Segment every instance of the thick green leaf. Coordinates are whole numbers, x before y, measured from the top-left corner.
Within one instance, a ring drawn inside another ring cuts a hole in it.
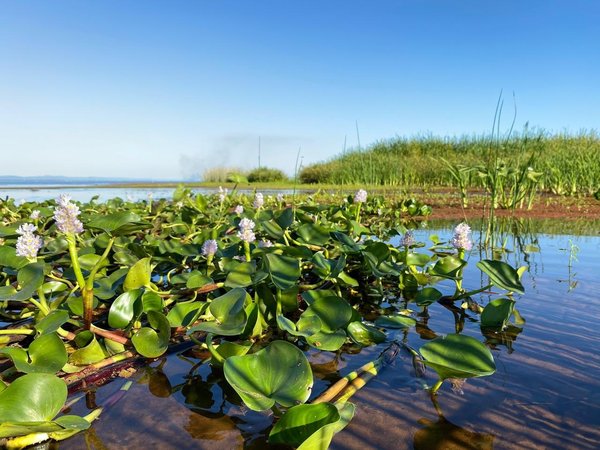
[[[417,266],[421,267],[425,266],[429,261],[430,263],[431,258],[429,255],[418,253],[409,252],[407,255],[406,261],[409,266]]]
[[[438,301],[443,295],[440,291],[434,288],[430,287],[426,287],[419,291],[416,296],[415,301],[418,306],[427,306]]]
[[[488,276],[494,285],[511,292],[516,292],[520,294],[524,294],[524,288],[520,281],[518,273],[514,268],[505,262],[493,260],[482,260],[477,263],[477,267]]]
[[[253,284],[253,276],[256,270],[254,264],[247,262],[242,262],[235,265],[232,270],[230,270],[225,281],[224,286],[232,288],[241,288],[249,286]]]
[[[466,261],[461,259],[456,256],[449,255],[442,258],[431,268],[430,273],[432,275],[441,277],[446,278],[455,278],[460,270],[466,265]]]
[[[410,317],[402,315],[394,315],[392,316],[380,316],[374,321],[375,325],[385,328],[390,328],[394,329],[401,328],[408,328],[416,324],[416,320]]]
[[[29,264],[29,260],[25,257],[19,256],[16,255],[16,249],[8,245],[2,245],[0,248],[0,266],[13,268],[17,270]]]
[[[346,300],[336,296],[331,296],[329,297],[319,298],[314,301],[307,310],[314,312],[321,320],[323,325],[322,328],[324,332],[332,332],[341,328],[345,328],[350,321],[352,314],[352,308]]]
[[[0,393],[0,423],[9,422],[44,422],[52,420],[60,411],[67,399],[67,387],[64,381],[54,375],[39,373],[31,373],[18,378]]]
[[[306,340],[309,345],[320,350],[329,351],[335,351],[342,347],[342,345],[346,342],[347,336],[344,330],[337,330],[334,332],[326,332],[320,331],[307,337]]]
[[[155,292],[149,291],[145,291],[142,296],[142,306],[143,312],[153,311],[162,312],[164,308],[164,302],[161,296]]]
[[[220,367],[223,365],[224,361],[233,356],[241,356],[247,354],[251,347],[251,343],[244,345],[239,344],[232,342],[226,341],[217,346],[210,345],[208,348],[213,358],[211,360],[211,364],[215,366]]]
[[[347,426],[354,416],[355,406],[354,404],[348,402],[341,405],[336,404],[340,416],[339,420],[324,426],[312,434],[303,444],[298,447],[298,450],[327,450],[333,438],[333,436]]]
[[[433,368],[442,380],[449,378],[464,378],[485,376],[493,374],[496,369],[493,357],[489,349],[482,343],[473,337],[457,334],[450,334],[444,337],[437,338],[423,345],[420,349],[425,364]]]
[[[320,290],[312,290],[306,291],[301,294],[302,298],[308,305],[312,305],[317,299],[321,299],[329,297],[336,296],[335,291],[330,289],[322,289]]]
[[[244,307],[247,301],[251,300],[249,296],[243,288],[235,288],[225,294],[215,299],[210,303],[209,310],[216,320],[213,322],[203,322],[190,329],[188,333],[199,331],[204,331],[218,335],[233,336],[241,334],[244,330],[247,320],[247,315]]]
[[[43,283],[44,279],[44,263],[31,263],[19,269],[17,276],[17,281],[21,289],[15,292],[12,288],[5,293],[4,292],[0,293],[0,300],[4,300],[23,301],[28,300]]]
[[[54,310],[41,320],[35,325],[35,329],[42,335],[55,332],[57,330],[65,323],[69,320],[69,313],[65,310]]]
[[[317,224],[312,223],[308,223],[299,227],[296,232],[297,232],[300,241],[313,245],[322,246],[328,242],[330,238],[329,230],[322,226]]]
[[[138,301],[142,292],[141,289],[136,289],[127,291],[117,297],[111,305],[108,315],[108,323],[110,327],[120,329],[126,328],[136,316],[140,314],[142,310],[142,306]]]
[[[300,264],[298,259],[271,253],[264,256],[267,263],[268,272],[274,284],[278,289],[283,290],[289,289],[297,285],[300,275]]]
[[[147,257],[139,260],[130,268],[125,279],[123,286],[124,290],[127,291],[141,288],[150,284],[151,278],[151,258]]]
[[[55,332],[38,336],[29,346],[27,352],[23,349],[15,347],[11,347],[0,349],[0,354],[4,354],[12,360],[17,370],[26,373],[34,373],[38,372],[45,373],[54,373],[60,370],[67,362],[67,351],[60,337]]]
[[[347,330],[349,337],[356,343],[362,346],[369,346],[385,342],[386,338],[385,334],[376,328],[365,324],[359,321],[355,321],[348,324]]]
[[[320,319],[316,314],[306,315],[303,314],[297,324],[282,315],[277,315],[277,323],[279,328],[295,336],[299,336],[308,337],[320,331],[322,324]]]
[[[69,363],[75,365],[86,365],[95,363],[105,358],[106,356],[102,347],[96,339],[95,335],[89,331],[82,331],[77,336],[76,343],[80,348],[74,352],[69,357]]]
[[[150,327],[144,327],[137,331],[131,340],[137,352],[146,357],[151,358],[155,358],[163,354],[168,348],[171,333],[169,321],[163,314],[155,311],[148,311],[147,316]]]
[[[189,301],[187,302],[179,302],[168,312],[167,317],[172,327],[178,327],[182,326],[186,327],[192,324],[197,318],[208,307],[208,303],[197,301]]]
[[[115,236],[129,233],[146,228],[149,224],[142,223],[140,217],[132,211],[121,211],[118,212],[101,215],[87,222],[86,226],[93,229],[98,229]]]
[[[340,415],[336,407],[330,403],[321,403],[317,404],[307,404],[294,406],[287,411],[275,425],[272,429],[269,435],[269,444],[283,444],[298,447],[315,432],[327,425],[336,422],[340,419]]]
[[[486,305],[481,314],[480,323],[482,328],[492,327],[497,328],[504,328],[506,325],[514,309],[515,301],[507,298],[500,298],[491,301]]]
[[[224,365],[224,373],[227,380],[250,409],[258,411],[269,409],[276,403],[286,407],[291,407],[298,403],[303,403],[309,398],[313,382],[312,371],[304,353],[292,344],[279,340],[273,342],[263,349],[251,355],[233,356],[227,359]]]

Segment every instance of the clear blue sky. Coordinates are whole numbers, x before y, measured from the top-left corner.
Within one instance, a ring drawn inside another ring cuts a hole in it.
[[[299,147],[305,164],[330,158],[342,150],[346,136],[348,148],[357,145],[356,125],[358,121],[362,147],[381,139],[419,134],[456,135],[490,132],[498,93],[504,88],[506,103],[503,124],[509,126],[514,90],[518,107],[517,130],[526,122],[553,131],[599,128],[600,121],[600,2],[590,0],[498,1],[469,0],[357,1],[249,1],[49,0],[38,1],[0,0],[0,175],[50,175],[173,178],[198,177],[207,166],[256,167],[259,135],[262,143],[262,163],[292,172]]]

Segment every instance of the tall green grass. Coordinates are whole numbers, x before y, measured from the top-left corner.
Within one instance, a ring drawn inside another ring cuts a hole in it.
[[[430,135],[407,138],[402,137],[378,142],[364,150],[351,150],[330,160],[305,167],[300,174],[300,181],[304,183],[357,184],[412,187],[454,186],[456,181],[444,160],[451,164],[475,168],[486,164],[492,149],[495,155],[508,166],[528,160],[531,155],[535,155],[533,170],[542,173],[539,185],[542,189],[562,195],[589,194],[595,193],[600,187],[600,136],[594,131],[575,134],[552,134],[539,131],[525,133],[504,139],[481,135],[442,138]],[[466,175],[467,187],[483,187],[475,169]]]

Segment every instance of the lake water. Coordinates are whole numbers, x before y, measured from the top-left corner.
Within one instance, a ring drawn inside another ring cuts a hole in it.
[[[476,321],[465,320],[463,333],[487,342],[496,360],[497,370],[493,376],[466,380],[461,393],[452,390],[449,382],[445,382],[439,392],[437,409],[422,384],[432,385],[436,378],[430,369],[424,379],[416,377],[410,356],[404,350],[393,364],[386,368],[351,400],[356,406],[356,414],[349,426],[333,438],[332,449],[557,449],[598,449],[600,445],[600,236],[542,235],[530,234],[516,238],[506,234],[507,247],[513,251],[507,259],[516,266],[527,262],[529,269],[522,279],[527,293],[516,297],[517,308],[526,321],[523,326],[509,328],[505,333],[484,337]],[[100,448],[113,449],[257,449],[270,448],[265,442],[273,416],[248,410],[224,380],[222,373],[201,362],[205,355],[187,348],[157,361],[117,404],[104,413],[91,429],[53,447],[63,449]],[[386,344],[364,349],[358,354],[310,351],[308,355],[316,378],[313,395],[317,395],[342,376],[378,356]],[[430,317],[418,317],[418,325],[405,333],[397,333],[393,336],[416,348],[437,335],[455,332],[453,313],[437,303],[429,307]],[[464,287],[474,289],[481,286],[481,276],[474,263],[480,257],[474,252],[465,275]],[[124,382],[117,380],[95,390],[95,401],[100,404]],[[452,234],[449,227],[417,231],[421,241],[434,232],[446,238]],[[73,406],[73,413],[84,414],[89,410],[81,400]],[[486,295],[476,298],[485,304]],[[449,292],[452,286],[441,284]]]
[[[176,188],[167,188],[153,187],[135,188],[83,187],[59,186],[43,186],[28,188],[8,188],[0,186],[0,198],[11,197],[17,202],[34,201],[38,202],[57,198],[60,194],[69,194],[74,201],[88,202],[95,196],[99,202],[103,202],[109,199],[118,197],[124,200],[131,201],[138,201],[151,199],[171,199]],[[294,191],[287,189],[278,190],[260,189],[264,195],[276,195],[281,192],[286,195],[290,194]],[[206,195],[218,192],[218,188],[192,188],[192,192]],[[255,190],[243,189],[238,189],[237,192],[246,193],[253,193]]]

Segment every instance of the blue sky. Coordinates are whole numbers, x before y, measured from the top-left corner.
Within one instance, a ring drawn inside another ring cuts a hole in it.
[[[329,158],[357,144],[356,122],[363,147],[380,139],[431,133],[446,136],[490,132],[498,94],[504,89],[506,129],[512,119],[512,91],[518,107],[517,130],[526,123],[555,132],[599,128],[600,110],[600,3],[588,0],[546,1],[351,1],[182,1],[117,0],[89,1],[31,1],[3,0],[0,4],[0,151],[3,155],[0,175],[56,175],[125,177],[162,179],[197,178],[207,168],[217,166],[255,167],[258,163],[258,141],[260,136],[262,163],[292,173],[299,148],[304,165]]]

